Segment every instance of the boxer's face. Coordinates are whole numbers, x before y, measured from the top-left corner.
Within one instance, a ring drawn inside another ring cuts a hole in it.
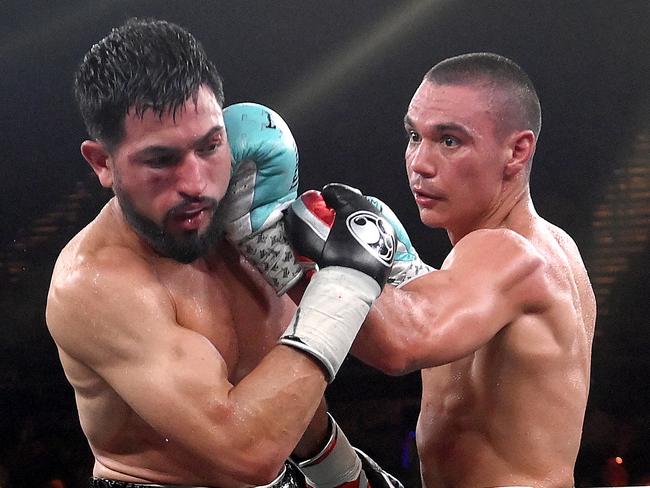
[[[138,233],[160,253],[183,262],[190,262],[206,252],[219,235],[218,205],[224,196],[230,179],[231,159],[221,108],[210,90],[203,87],[199,90],[196,106],[191,98],[174,115],[167,113],[160,117],[148,110],[142,118],[132,111],[125,117],[125,137],[112,153],[108,163],[112,178],[111,184],[127,220]]]
[[[494,118],[497,112],[488,87],[473,86],[439,85],[426,81],[418,88],[409,106],[405,121],[405,127],[409,138],[405,154],[406,166],[410,185],[419,209],[421,220],[428,226],[450,228],[475,228],[496,209],[499,202],[503,172],[503,165],[507,158],[507,153],[502,141],[496,135]]]

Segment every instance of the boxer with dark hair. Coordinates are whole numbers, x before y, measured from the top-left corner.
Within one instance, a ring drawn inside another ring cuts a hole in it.
[[[529,174],[541,126],[541,112],[538,97],[527,75],[511,60],[494,54],[473,53],[444,60],[428,71],[410,102],[404,122],[408,141],[405,154],[408,181],[424,225],[445,229],[454,248],[437,271],[422,266],[400,225],[384,205],[384,215],[392,221],[405,253],[397,254],[393,268],[415,269],[383,290],[353,345],[353,354],[392,375],[422,369],[422,400],[416,437],[424,487],[502,487],[507,486],[572,487],[573,471],[578,452],[589,388],[591,350],[596,314],[594,294],[576,244],[567,233],[537,215],[529,191]],[[319,262],[322,258],[305,242],[310,233],[293,222],[314,219],[315,212],[304,212],[304,196],[291,206],[290,233],[296,249]],[[337,194],[323,192],[326,205],[337,205]]]
[[[365,486],[365,479],[384,472],[355,452],[326,411],[322,393],[333,380],[374,299],[380,294],[393,256],[380,256],[340,220],[337,241],[327,243],[336,256],[304,288],[300,270],[284,237],[282,209],[296,197],[298,154],[287,124],[272,110],[252,102],[223,108],[224,99],[221,79],[196,38],[180,27],[164,21],[132,19],[89,49],[75,77],[75,94],[91,139],[82,142],[81,151],[102,185],[116,193],[94,220],[66,245],[55,264],[45,315],[65,372],[74,390],[81,424],[95,459],[90,487],[193,486],[231,488],[259,485],[278,487],[304,486],[305,478],[296,468],[314,465],[313,457],[336,442],[327,472],[330,485]],[[383,222],[387,243],[394,237],[389,223]],[[283,293],[292,286],[299,308]],[[368,204],[359,194],[351,207]]]

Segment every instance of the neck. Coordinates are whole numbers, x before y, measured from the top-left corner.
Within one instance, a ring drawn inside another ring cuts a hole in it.
[[[488,213],[485,214],[477,221],[447,228],[447,234],[453,246],[466,235],[478,229],[487,229],[508,228],[516,230],[525,222],[529,222],[532,217],[536,215],[530,194],[529,186],[525,185],[516,191],[506,192],[497,205],[493,206]]]
[[[124,214],[116,197],[112,197],[106,207],[109,219],[113,222],[112,227],[112,236],[124,246],[143,256],[147,256],[156,255],[155,251],[146,240],[142,238],[128,222]]]

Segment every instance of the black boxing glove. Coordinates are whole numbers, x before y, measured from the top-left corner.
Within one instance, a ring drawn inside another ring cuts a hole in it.
[[[304,293],[293,319],[280,339],[280,344],[299,349],[311,355],[321,363],[327,374],[328,381],[332,382],[345,357],[372,304],[381,291],[392,265],[396,243],[395,233],[391,226],[381,215],[378,209],[356,190],[344,185],[333,184],[325,187],[322,196],[335,212],[333,218],[317,192],[310,192],[308,198],[302,197],[293,202],[286,212],[286,226],[289,238],[296,251],[317,263],[321,270],[314,275]],[[298,262],[304,262],[304,258],[298,258]]]
[[[356,189],[343,184],[333,183],[325,186],[321,193],[325,205],[335,211],[334,222],[324,219],[316,207],[323,207],[319,204],[317,192],[311,191],[305,193],[292,203],[286,212],[285,223],[291,244],[303,261],[305,256],[314,261],[320,269],[330,266],[337,266],[356,269],[376,280],[380,287],[383,287],[390,272],[396,250],[396,234],[390,223],[382,216],[381,212]]]

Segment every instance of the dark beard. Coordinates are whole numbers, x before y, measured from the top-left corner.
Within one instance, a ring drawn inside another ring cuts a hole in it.
[[[162,228],[150,219],[139,213],[135,208],[130,198],[117,188],[113,189],[124,215],[127,221],[141,238],[145,240],[156,252],[165,257],[187,264],[207,254],[209,250],[213,249],[221,238],[223,231],[222,221],[218,217],[218,210],[220,202],[214,199],[205,197],[185,200],[168,211],[164,219]],[[207,229],[201,234],[197,231],[189,231],[179,235],[172,235],[164,230],[166,224],[174,215],[184,207],[192,203],[209,203],[212,207],[213,215]]]

